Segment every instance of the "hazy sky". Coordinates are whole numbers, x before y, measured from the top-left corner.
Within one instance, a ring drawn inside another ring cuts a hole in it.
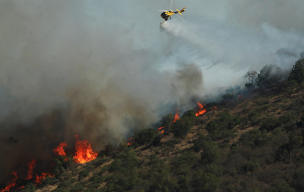
[[[290,68],[303,49],[303,1],[297,0],[284,1],[280,0],[256,1],[245,0],[241,2],[233,0],[229,1],[219,0],[211,1],[191,0],[187,1],[175,0],[172,9],[186,7],[182,20],[173,16],[160,31],[159,24],[161,20],[159,9],[170,9],[171,0],[142,1],[138,0],[122,1],[87,0],[29,0],[25,1],[11,0],[2,0],[0,4],[0,55],[1,59],[0,84],[0,105],[5,106],[0,109],[0,117],[4,118],[13,113],[18,114],[17,121],[26,122],[50,109],[65,105],[74,99],[82,105],[90,106],[91,100],[100,100],[106,108],[114,113],[120,104],[126,102],[126,98],[145,104],[148,115],[154,114],[156,120],[160,114],[156,112],[161,103],[172,102],[183,106],[193,95],[202,96],[221,87],[237,84],[249,69],[258,70],[266,64],[276,64],[285,69]],[[190,67],[202,70],[198,77],[202,83],[196,82],[195,89],[189,94],[185,92],[184,87],[191,87],[191,82],[172,84],[186,79],[177,79],[179,71]]]

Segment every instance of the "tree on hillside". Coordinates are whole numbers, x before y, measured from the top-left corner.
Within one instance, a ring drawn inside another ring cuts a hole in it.
[[[297,82],[298,84],[302,84],[300,83],[304,82],[304,59],[301,59],[300,61],[299,59],[293,67],[288,78],[288,81],[293,81],[293,80]]]
[[[260,71],[260,73],[257,78],[257,85],[262,88],[264,87],[268,87],[273,85],[277,83],[284,78],[284,74],[283,70],[279,67],[275,65],[265,65]]]
[[[168,114],[164,116],[163,115],[161,122],[161,127],[164,127],[164,135],[168,135],[170,132],[173,120],[174,120],[174,118],[172,114]]]

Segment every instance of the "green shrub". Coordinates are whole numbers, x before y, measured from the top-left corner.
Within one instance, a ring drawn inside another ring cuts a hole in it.
[[[193,186],[195,192],[215,192],[218,187],[220,183],[220,179],[215,176],[214,174],[202,172],[196,172],[193,178],[192,184],[192,188]]]
[[[207,129],[208,132],[214,132],[212,131],[217,130],[217,121],[215,120],[211,120],[207,125],[206,129]]]
[[[203,143],[207,140],[207,136],[206,136],[201,133],[200,133],[198,138],[197,139],[193,141],[193,148],[195,152],[199,152],[202,148],[203,147]]]
[[[296,192],[296,190],[292,188],[289,184],[284,181],[281,181],[277,183],[273,186],[266,189],[266,192]]]
[[[244,168],[244,172],[252,172],[258,169],[259,165],[257,162],[253,161],[249,161],[245,164]]]
[[[288,81],[295,81],[299,84],[302,84],[300,83],[304,82],[304,61],[302,58],[300,61],[299,59],[293,67],[288,78]]]
[[[78,184],[77,184],[69,190],[72,192],[79,192],[83,191],[83,187],[84,188],[82,185]]]
[[[103,176],[97,175],[95,175],[91,177],[90,180],[91,181],[94,183],[98,183],[99,184],[103,182],[104,182],[105,178]]]
[[[57,187],[59,188],[57,188],[52,192],[70,192],[70,190],[65,188]]]
[[[196,118],[196,112],[193,110],[189,110],[187,111],[183,114],[181,118],[189,117],[192,118]]]
[[[190,151],[191,152],[185,152],[183,153],[179,156],[173,159],[172,163],[170,164],[173,166],[173,170],[179,169],[186,166],[188,167],[192,165],[197,158],[195,154],[194,153]]]
[[[100,158],[100,157],[96,159],[92,162],[95,167],[97,167],[111,160],[110,158]]]
[[[210,164],[218,160],[219,156],[219,152],[218,147],[216,143],[216,142],[211,141],[207,141],[203,143],[203,152],[201,154],[201,160],[203,164]]]
[[[273,117],[268,117],[270,118],[267,118],[263,120],[262,120],[260,128],[262,130],[267,130],[268,132],[271,131],[277,127],[281,125],[281,123],[277,118]]]
[[[183,138],[186,137],[191,128],[195,125],[195,117],[183,116],[185,117],[183,117],[175,122],[172,126],[172,133],[174,134],[174,138],[175,137]]]
[[[299,170],[296,170],[296,171],[293,177],[292,186],[299,191],[304,191],[304,170],[303,168]]]
[[[53,185],[58,182],[59,182],[57,178],[53,177],[46,177],[46,178],[42,180],[42,185]]]
[[[248,118],[254,126],[255,125],[258,123],[259,123],[260,119],[259,116],[260,118],[260,113],[257,113],[255,110],[253,111],[248,115]]]
[[[279,116],[279,120],[280,122],[285,124],[286,123],[293,119],[294,119],[294,115],[292,113],[288,112],[286,113],[280,117]]]
[[[233,129],[236,126],[240,124],[242,120],[242,118],[238,116],[234,116],[232,115],[228,112],[224,112],[219,114],[219,119],[212,120],[208,123],[206,128],[209,133],[213,135],[210,137],[213,137],[215,139],[221,139],[227,137],[229,138],[234,137],[233,134],[228,133],[230,132],[224,133],[222,132]]]
[[[263,105],[256,108],[255,111],[257,111],[259,113],[264,112],[272,106],[269,104],[265,105]]]
[[[218,177],[220,177],[222,174],[222,169],[218,166],[214,164],[208,164],[210,165],[206,165],[205,172],[213,174],[217,176]]]
[[[152,142],[153,147],[154,146],[158,145],[161,141],[162,136],[160,135],[159,135],[155,137],[154,138]]]
[[[86,170],[82,170],[79,174],[79,180],[80,180],[88,176],[89,175],[89,171],[85,169]]]
[[[155,137],[159,136],[159,134],[157,130],[153,129],[145,129],[141,130],[141,131],[134,134],[134,141],[140,145],[145,145],[151,143],[152,143],[155,138]]]
[[[256,147],[264,145],[270,141],[270,137],[268,137],[266,131],[262,131],[258,129],[253,129],[249,131],[242,134],[239,140],[240,143],[247,145],[247,146]]]
[[[31,183],[27,183],[27,184],[23,190],[21,191],[26,192],[32,192],[36,190],[36,187],[33,183],[29,182]]]

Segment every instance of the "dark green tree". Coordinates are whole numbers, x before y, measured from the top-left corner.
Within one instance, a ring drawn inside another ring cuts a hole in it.
[[[213,163],[218,160],[219,156],[219,152],[218,147],[216,143],[216,142],[211,141],[207,141],[203,143],[203,152],[201,154],[201,160],[203,164],[209,164]]]
[[[304,59],[301,59],[300,61],[299,59],[293,67],[288,78],[288,81],[292,81],[295,80],[298,84],[302,84],[300,83],[304,82]]]
[[[174,138],[175,137],[183,138],[186,137],[191,128],[195,125],[195,117],[185,116],[184,116],[179,120],[178,120],[174,123],[173,123],[172,127],[172,131],[170,131],[174,134]]]
[[[301,170],[297,170],[294,175],[293,177],[292,186],[298,190],[299,191],[304,191],[304,169],[299,169]]]
[[[150,143],[154,141],[154,139],[160,134],[156,131],[158,130],[152,129],[144,129],[134,134],[134,141],[140,145],[145,145]]]
[[[198,172],[194,175],[193,179],[194,178],[192,182],[192,186],[193,186],[195,192],[212,192],[216,191],[216,190],[220,183],[220,179],[213,174],[209,173],[202,172]]]
[[[161,127],[164,127],[164,135],[168,135],[170,133],[173,120],[174,120],[174,118],[172,114],[168,114],[164,116],[163,115],[161,122]]]

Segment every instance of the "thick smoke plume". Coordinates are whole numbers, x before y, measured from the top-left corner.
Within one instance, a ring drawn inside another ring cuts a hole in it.
[[[216,91],[221,87],[237,84],[248,70],[258,70],[268,64],[275,64],[284,69],[290,68],[303,49],[304,37],[299,18],[303,18],[304,2],[297,0],[292,0],[282,4],[262,1],[254,2],[247,0],[241,5],[237,1],[228,2],[221,0],[209,2],[196,0],[185,2],[176,0],[173,4],[173,8],[187,7],[181,22],[176,16],[166,23],[165,32],[160,32],[159,27],[160,19],[158,9],[170,9],[170,1],[161,0],[145,2],[137,0],[116,2],[112,1],[82,0],[29,0],[25,1],[11,0],[2,0],[0,4],[0,106],[0,146],[0,182],[19,166],[25,165],[32,159],[47,160],[52,157],[51,149],[66,139],[69,150],[73,150],[74,134],[79,134],[81,139],[89,139],[95,151],[101,150],[106,143],[114,143],[124,137],[130,136],[134,130],[148,127],[159,120],[162,115],[178,109],[182,111],[193,106],[193,100],[212,94],[216,96]],[[246,7],[247,11],[242,12],[242,6]],[[281,11],[276,12],[273,10],[285,10],[288,14]],[[269,12],[269,4],[274,8]]]

